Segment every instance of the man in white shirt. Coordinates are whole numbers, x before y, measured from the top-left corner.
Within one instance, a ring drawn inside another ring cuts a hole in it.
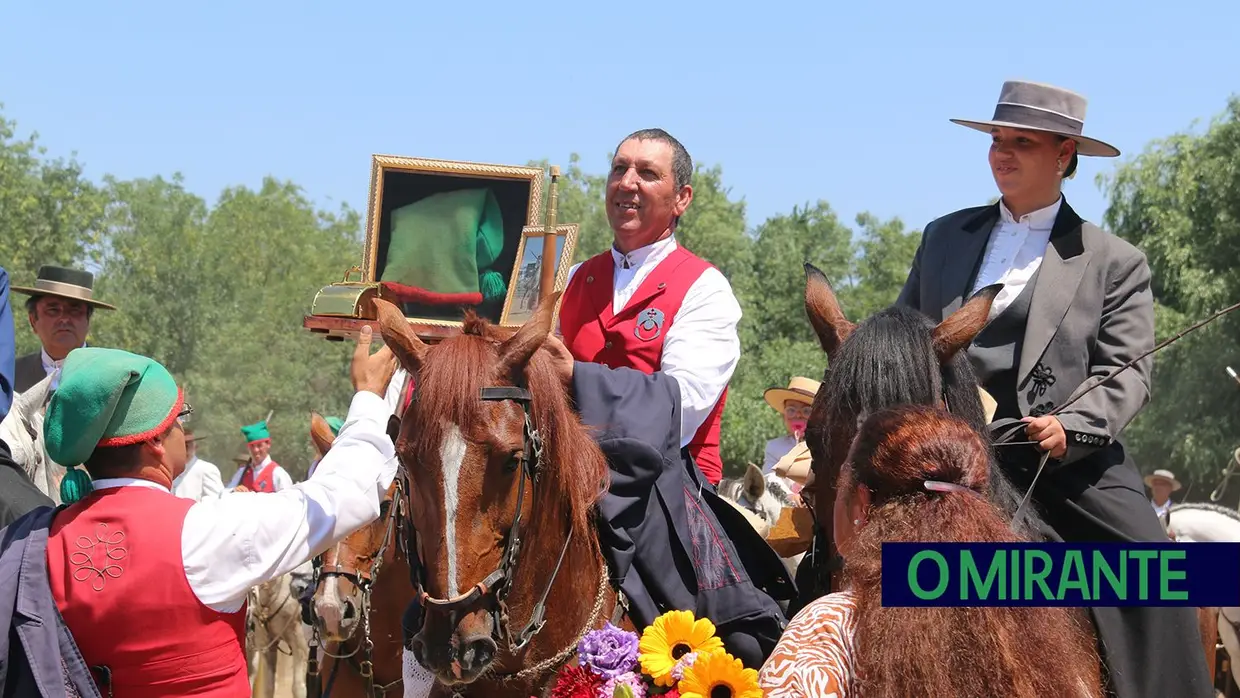
[[[180,421],[191,412],[171,374],[154,360],[117,350],[89,348],[73,352],[66,361],[62,383],[48,410],[47,448],[63,464],[84,465],[93,480],[89,494],[64,510],[39,509],[27,515],[45,523],[46,561],[48,586],[61,618],[104,695],[120,694],[208,695],[250,695],[244,650],[245,602],[250,588],[288,573],[347,535],[375,520],[397,467],[393,444],[385,431],[388,411],[382,397],[395,364],[388,349],[369,355],[370,331],[364,331],[355,350],[351,372],[356,394],[338,439],[311,480],[274,493],[233,494],[197,502],[171,496],[171,481],[183,471],[187,456]],[[70,668],[83,663],[61,653]],[[56,642],[39,647],[54,654]]]
[[[84,346],[95,309],[114,310],[116,307],[93,298],[93,274],[80,270],[50,265],[41,266],[34,287],[12,286],[12,291],[29,295],[26,305],[29,325],[40,340],[40,350],[17,358],[15,364],[14,393],[23,393],[49,375],[53,375],[51,388],[55,391],[59,378],[57,374],[67,354],[74,349]]]
[[[229,491],[277,492],[292,486],[293,480],[287,471],[270,457],[272,442],[266,420],[242,427],[241,431],[247,442],[247,447],[251,457],[248,463],[239,468],[230,481],[227,487]]]
[[[184,429],[188,459],[184,472],[173,481],[173,493],[177,496],[199,501],[220,496],[223,492],[223,483],[219,468],[214,464],[197,457],[197,443],[205,437],[195,435],[191,428]]]
[[[1160,520],[1166,521],[1173,503],[1170,498],[1171,493],[1179,490],[1182,486],[1170,470],[1158,469],[1144,478],[1145,484],[1150,488],[1151,496],[1151,504]]]
[[[565,344],[576,360],[673,376],[680,388],[682,446],[687,446],[699,470],[715,486],[722,478],[723,465],[719,450],[721,420],[729,383],[740,357],[740,343],[736,328],[743,313],[728,281],[718,269],[680,246],[673,233],[692,200],[692,160],[679,141],[661,129],[646,129],[625,137],[615,152],[607,182],[605,206],[614,237],[612,249],[573,267],[561,302],[560,325]]]

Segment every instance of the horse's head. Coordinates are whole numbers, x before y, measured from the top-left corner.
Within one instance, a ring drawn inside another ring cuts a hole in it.
[[[720,496],[754,517],[761,523],[761,527],[754,526],[763,536],[778,520],[784,507],[791,505],[791,499],[787,492],[778,481],[778,476],[767,478],[759,467],[749,463],[743,478],[727,478],[719,483],[718,492]]]
[[[401,312],[387,302],[377,302],[383,338],[415,382],[415,395],[401,422],[396,452],[409,474],[410,508],[421,564],[416,574],[424,622],[410,644],[416,658],[445,685],[474,682],[504,649],[515,654],[540,627],[538,597],[549,592],[562,563],[568,570],[584,561],[564,560],[571,532],[593,541],[589,509],[605,487],[606,463],[571,409],[564,386],[547,352],[540,350],[550,333],[556,297],[545,298],[532,318],[514,333],[467,314],[462,332],[431,346],[420,341]],[[517,623],[530,619],[523,632]]]
[[[828,359],[828,368],[815,398],[806,434],[815,482],[813,500],[806,503],[815,509],[815,518],[829,533],[831,525],[830,507],[834,499],[837,476],[861,420],[871,411],[900,404],[945,405],[980,431],[986,424],[976,379],[963,351],[986,324],[992,302],[1002,286],[994,284],[979,291],[956,311],[937,324],[920,312],[901,306],[888,307],[856,325],[847,319],[824,273],[807,262],[806,309],[808,318]]]
[[[389,488],[380,508],[380,515],[377,520],[347,536],[322,554],[318,584],[314,596],[314,616],[320,632],[324,639],[330,642],[344,642],[353,637],[363,616],[371,610],[368,594],[386,558],[396,551],[406,506],[402,478],[398,475]]]

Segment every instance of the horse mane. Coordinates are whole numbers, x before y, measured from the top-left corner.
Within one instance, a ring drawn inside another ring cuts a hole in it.
[[[823,410],[822,418],[815,415],[808,426],[806,437],[815,461],[825,460],[831,450],[831,433],[851,438],[855,428],[837,429],[839,420],[858,415],[862,417],[883,408],[900,404],[938,405],[945,396],[950,413],[963,419],[981,433],[987,433],[987,423],[977,388],[977,377],[963,352],[956,354],[946,366],[941,366],[933,346],[932,331],[936,325],[923,313],[895,304],[874,314],[859,324],[831,359],[816,400],[815,411]]]
[[[1234,510],[1226,507],[1211,503],[1199,502],[1182,502],[1173,504],[1168,513],[1174,514],[1176,511],[1189,510],[1202,510],[1222,515],[1235,521],[1240,522],[1240,511]]]
[[[472,311],[466,311],[462,332],[431,347],[430,360],[424,363],[417,374],[418,398],[409,407],[421,427],[411,435],[416,452],[424,453],[436,449],[441,440],[439,420],[444,419],[463,426],[477,418],[481,388],[522,382],[533,396],[531,418],[543,441],[541,467],[534,493],[535,530],[553,530],[569,520],[575,535],[594,541],[592,511],[597,499],[606,491],[608,470],[606,458],[570,405],[568,395],[546,351],[540,348],[527,363],[521,376],[499,375],[499,346],[514,333],[510,330],[495,326]]]

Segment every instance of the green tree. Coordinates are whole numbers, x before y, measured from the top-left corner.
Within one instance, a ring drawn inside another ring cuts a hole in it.
[[[1141,248],[1148,257],[1153,276],[1158,340],[1165,339],[1199,319],[1240,299],[1240,144],[1240,99],[1234,98],[1203,134],[1181,133],[1151,143],[1141,154],[1110,177],[1099,177],[1111,200],[1104,221],[1110,230]],[[1151,403],[1125,434],[1139,464],[1145,469],[1172,467],[1197,484],[1196,498],[1210,491],[1240,440],[1237,387],[1224,373],[1226,365],[1240,367],[1240,317],[1229,316],[1180,341],[1156,355]]]
[[[16,137],[16,122],[5,119],[0,112],[0,263],[8,272],[12,284],[33,284],[39,266],[46,264],[74,265],[83,263],[87,251],[99,241],[99,228],[107,200],[103,192],[83,176],[83,167],[74,159],[45,159],[46,149],[39,145],[35,133],[24,139]],[[26,314],[21,306],[22,296],[14,295],[12,299],[16,329],[18,356],[38,349],[38,339],[27,329]]]

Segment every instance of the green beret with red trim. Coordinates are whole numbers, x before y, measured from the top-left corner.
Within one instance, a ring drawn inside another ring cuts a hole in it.
[[[50,459],[67,467],[84,464],[97,448],[131,445],[149,440],[167,431],[174,423],[183,406],[183,395],[169,371],[153,359],[117,349],[83,347],[70,352],[64,361],[59,386],[48,405],[44,425],[45,449]]]

